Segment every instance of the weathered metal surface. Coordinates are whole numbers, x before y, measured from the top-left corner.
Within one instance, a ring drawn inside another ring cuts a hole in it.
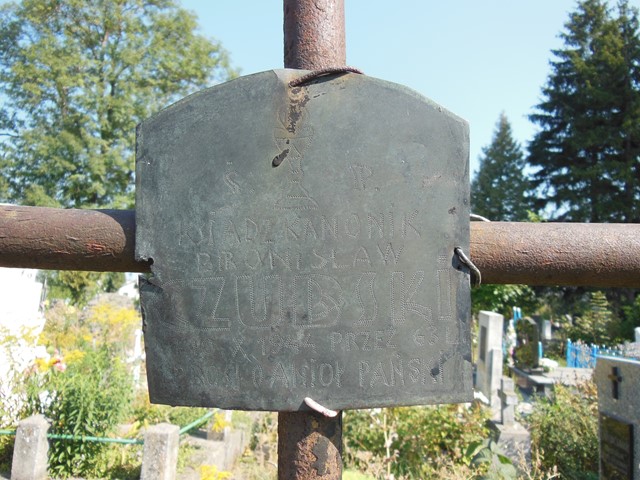
[[[617,224],[472,222],[470,232],[470,255],[475,264],[480,267],[484,284],[521,284],[554,286],[640,287],[640,224]],[[0,205],[0,267],[103,271],[150,272],[149,262],[134,259],[135,229],[135,212],[131,210],[86,210]]]
[[[303,69],[317,71],[328,66],[333,67],[346,65],[346,56],[344,10],[344,0],[284,0],[284,68]],[[297,438],[299,430],[304,430],[313,417],[304,412],[298,413],[280,412],[278,418],[278,447],[279,453],[278,478],[284,480],[294,479],[301,480],[310,480],[314,479],[310,471],[323,471],[328,464],[333,466],[331,473],[335,478],[341,478],[342,473],[341,450],[342,440],[341,436],[342,412],[335,418],[326,420],[316,429],[317,435],[310,437],[308,441],[298,441],[294,443],[290,439]],[[314,447],[318,444],[326,444],[332,442],[339,447],[336,459],[328,455],[324,464],[314,459]],[[312,23],[301,13],[311,11],[320,16]],[[331,431],[338,431],[334,436]]]
[[[286,479],[325,480],[337,480],[341,479],[342,463],[341,457],[342,451],[342,417],[328,418],[314,412],[280,412],[278,419],[278,437],[283,440],[278,443],[278,466],[279,478]],[[282,472],[286,472],[287,476],[283,476]]]
[[[286,68],[291,68],[315,70],[327,67],[342,66],[346,64],[346,58],[344,6],[344,0],[284,0],[284,64]]]
[[[481,272],[484,283],[544,285],[564,285],[606,287],[640,287],[640,224],[537,223],[473,222],[471,228],[471,251],[472,259]]]
[[[133,211],[119,210],[69,210],[52,208],[0,205],[0,266],[5,267],[75,270],[110,271],[148,271],[149,267],[146,262],[137,262],[134,258],[135,234],[135,216]]]
[[[458,245],[468,252],[468,140],[466,123],[410,90],[387,82],[352,74],[322,79],[301,88],[289,88],[289,81],[305,72],[284,70],[243,77],[189,97],[141,124],[138,130],[137,162],[137,257],[153,260],[152,277],[141,282],[150,393],[153,402],[261,410],[293,411],[306,408],[302,401],[307,396],[332,409],[465,401],[471,397],[469,276],[453,252]],[[278,168],[271,166],[277,157],[285,158]]]

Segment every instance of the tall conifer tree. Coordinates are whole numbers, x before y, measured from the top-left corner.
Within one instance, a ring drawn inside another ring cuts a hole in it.
[[[604,0],[582,0],[571,15],[561,35],[565,47],[553,51],[555,58],[551,63],[551,73],[542,91],[543,99],[530,119],[541,128],[530,144],[529,164],[538,168],[533,177],[540,208],[553,207],[552,217],[559,220],[591,222],[640,222],[640,40],[638,30],[638,12],[629,6],[626,0],[621,1],[615,11],[610,10]]]
[[[482,150],[479,169],[471,185],[471,203],[473,212],[495,221],[521,221],[527,219],[529,205],[529,201],[527,197],[528,183],[524,173],[525,161],[521,146],[513,139],[511,127],[506,115],[502,113],[497,123],[491,143]]]

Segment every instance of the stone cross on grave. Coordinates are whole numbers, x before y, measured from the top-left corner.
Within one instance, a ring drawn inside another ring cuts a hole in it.
[[[620,384],[623,379],[624,378],[620,375],[618,367],[612,367],[611,375],[610,373],[607,378],[612,381],[612,395],[613,399],[619,399],[620,388]]]
[[[514,390],[514,381],[510,378],[502,377],[501,382],[501,387],[498,393],[501,401],[501,422],[503,426],[512,426],[515,422],[515,406],[518,402],[517,396]]]

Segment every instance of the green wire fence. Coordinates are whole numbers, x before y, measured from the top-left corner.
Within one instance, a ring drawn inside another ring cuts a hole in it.
[[[87,442],[114,443],[119,444],[131,444],[142,445],[144,442],[140,439],[110,438],[106,437],[83,436],[79,436],[64,434],[58,434],[53,433],[47,434],[47,438],[57,440],[69,440]],[[217,409],[208,412],[201,417],[185,426],[180,429],[179,434],[182,435],[188,432],[194,428],[201,425],[207,421],[216,413]],[[0,430],[0,435],[16,436],[16,430]]]

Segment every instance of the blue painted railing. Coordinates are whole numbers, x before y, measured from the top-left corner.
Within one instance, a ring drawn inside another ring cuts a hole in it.
[[[620,349],[601,346],[591,344],[591,345],[578,342],[572,342],[571,340],[567,340],[566,351],[566,357],[567,367],[576,368],[595,368],[598,356],[623,356],[623,353]]]

